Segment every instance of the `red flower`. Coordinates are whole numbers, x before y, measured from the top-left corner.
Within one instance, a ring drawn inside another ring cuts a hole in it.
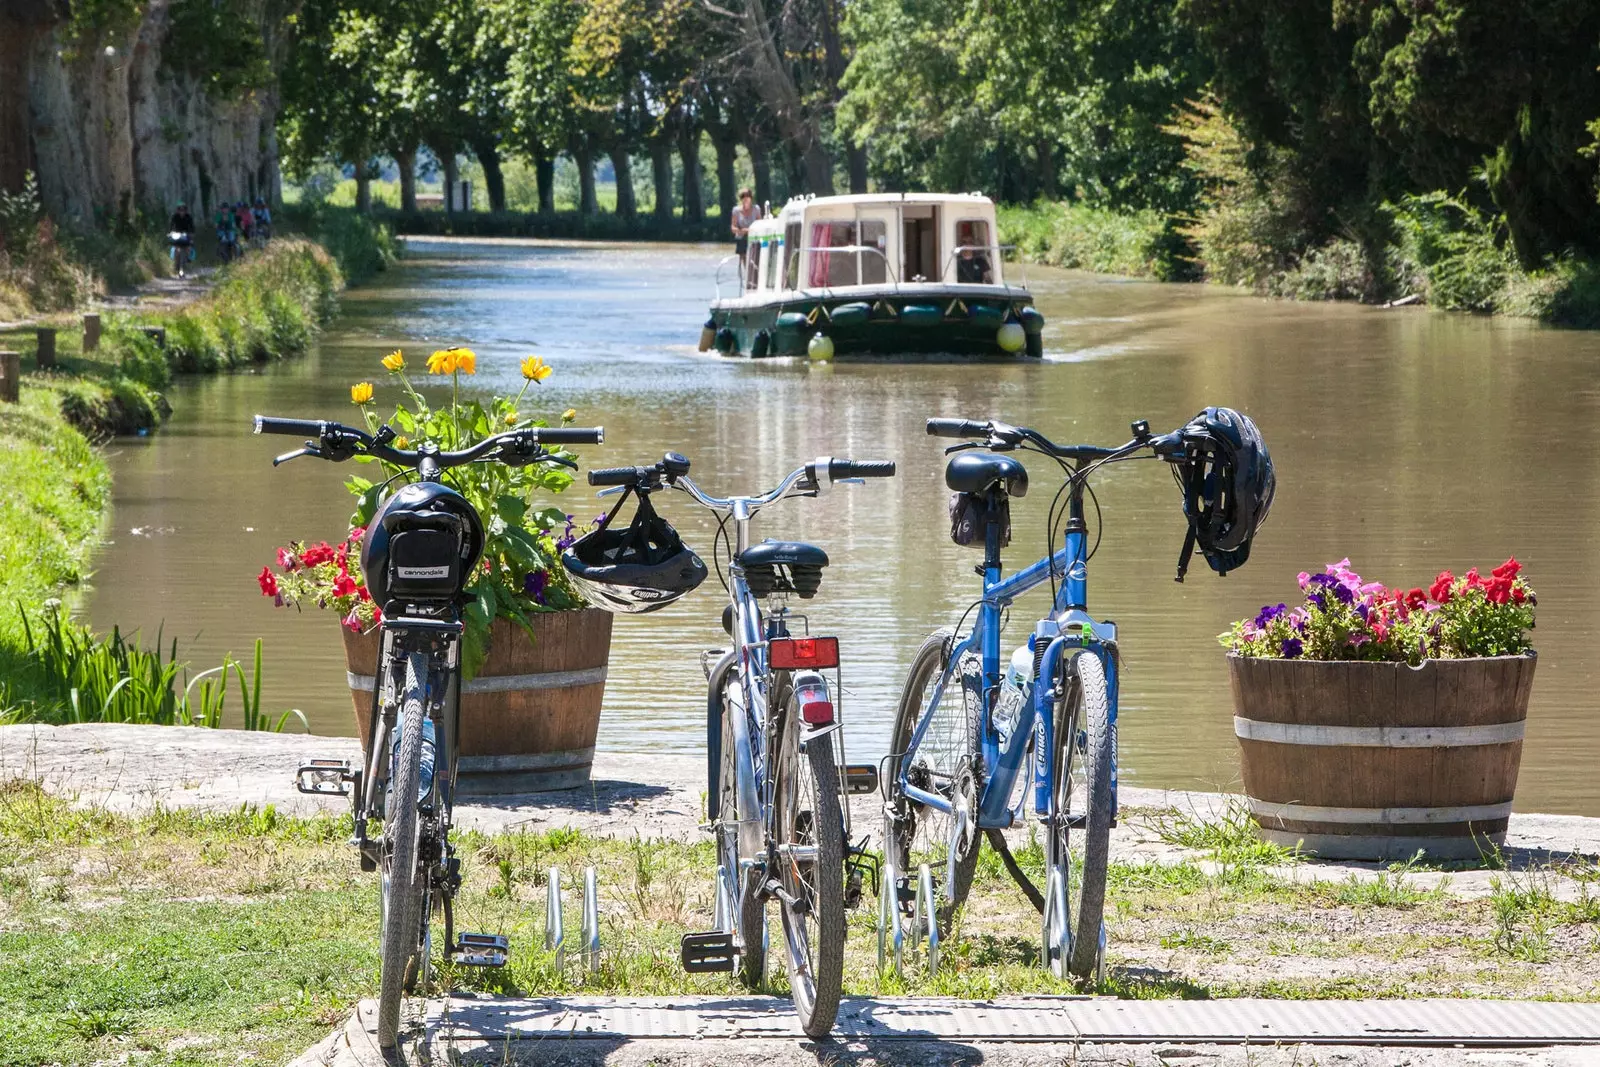
[[[1389,626],[1381,619],[1373,621],[1370,627],[1375,639],[1381,642],[1387,638],[1389,631]]]
[[[1502,578],[1515,579],[1521,570],[1521,565],[1513,556],[1500,566],[1493,568],[1492,573],[1495,578]]]
[[[258,576],[258,582],[264,596],[276,597],[278,593],[278,587],[276,579],[269,567],[264,566]]]
[[[374,608],[374,625],[381,623],[383,618],[383,614],[381,609],[375,605]]]
[[[364,538],[366,531],[366,527],[360,526],[351,527],[349,534],[346,539],[347,543],[356,543],[360,541]]]
[[[365,584],[358,586],[356,591],[359,599],[362,601],[367,601],[371,599],[370,593]]]
[[[342,624],[353,633],[361,633],[361,622],[356,612],[353,610],[343,619]]]
[[[1510,577],[1494,577],[1484,585],[1486,596],[1490,603],[1499,604],[1506,604],[1510,599],[1513,581]]]
[[[1427,594],[1420,588],[1412,588],[1404,593],[1401,602],[1409,611],[1421,610],[1427,602]]]
[[[1451,572],[1447,570],[1441,572],[1428,590],[1428,597],[1438,603],[1443,604],[1448,602],[1452,595],[1452,587],[1455,579]]]
[[[298,562],[297,558],[286,548],[278,548],[276,551],[278,566],[286,572],[292,572],[296,569]]]
[[[300,561],[303,566],[310,568],[332,561],[334,557],[334,549],[324,541],[316,545],[305,548],[301,554]]]
[[[1469,569],[1465,576],[1468,589],[1480,587],[1484,584],[1476,567]]]
[[[1528,595],[1525,589],[1519,585],[1513,585],[1511,593],[1511,597],[1512,601],[1519,604],[1524,602],[1528,599]]]
[[[334,580],[332,590],[334,596],[339,597],[354,595],[357,591],[357,587],[354,581],[347,572],[341,572]]]

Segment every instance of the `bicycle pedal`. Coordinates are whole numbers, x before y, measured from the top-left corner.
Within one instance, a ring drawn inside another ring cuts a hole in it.
[[[456,944],[451,948],[449,955],[451,961],[459,965],[478,967],[500,967],[506,964],[509,953],[508,939],[504,935],[464,933],[458,935]]]
[[[351,784],[354,777],[348,760],[314,759],[298,767],[296,775],[296,784],[298,793],[347,797],[351,794]]]
[[[861,795],[879,792],[879,778],[877,766],[870,764],[846,765],[846,794],[851,795]]]
[[[731,934],[723,930],[684,934],[680,943],[680,959],[686,973],[697,973],[733,972],[736,966],[736,954]]]

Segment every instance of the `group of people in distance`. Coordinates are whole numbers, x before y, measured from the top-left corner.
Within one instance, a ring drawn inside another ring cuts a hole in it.
[[[242,243],[255,239],[262,247],[270,239],[272,223],[271,210],[264,198],[257,196],[252,205],[243,200],[220,203],[212,219],[218,242],[219,258],[226,263],[241,254]],[[179,201],[169,221],[169,239],[175,266],[180,277],[184,274],[184,266],[195,259],[194,235],[195,221],[186,203]],[[186,249],[187,257],[180,257],[179,249]]]

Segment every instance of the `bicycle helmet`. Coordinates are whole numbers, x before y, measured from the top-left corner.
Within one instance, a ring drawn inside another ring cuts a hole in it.
[[[656,513],[646,492],[640,493],[631,487],[617,506],[602,519],[599,526],[573,543],[561,556],[562,564],[580,591],[594,604],[618,613],[639,614],[656,611],[698,587],[707,577],[707,568],[701,559],[683,543],[676,530]],[[632,520],[625,529],[615,529],[610,524],[630,494],[638,497],[638,508]]]
[[[1272,461],[1256,424],[1248,417],[1227,407],[1207,407],[1181,429],[1185,457],[1173,470],[1183,492],[1183,509],[1189,528],[1179,562],[1177,580],[1182,582],[1193,550],[1197,544],[1210,566],[1222,577],[1248,560],[1252,539],[1268,517],[1275,490],[1275,474]]]

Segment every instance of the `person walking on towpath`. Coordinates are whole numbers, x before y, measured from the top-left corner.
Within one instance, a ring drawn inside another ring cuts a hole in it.
[[[731,213],[731,231],[734,237],[735,251],[740,260],[741,275],[745,268],[745,261],[747,253],[749,229],[754,222],[764,217],[761,208],[754,203],[752,190],[747,187],[739,190],[738,198],[739,202]]]

